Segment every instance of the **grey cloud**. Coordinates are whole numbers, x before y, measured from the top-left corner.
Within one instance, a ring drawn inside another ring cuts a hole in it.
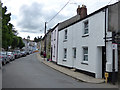
[[[44,29],[44,22],[49,21],[57,12],[53,10],[50,11],[46,10],[45,9],[44,5],[39,3],[34,3],[29,6],[25,5],[24,5],[20,8],[21,16],[22,17],[18,23],[17,25],[21,28],[22,28],[21,32],[23,32],[36,33],[40,32],[41,29],[43,30]],[[62,15],[58,15],[56,18],[49,23],[49,27],[52,27],[63,19],[66,18],[66,17]],[[43,33],[43,31],[42,31],[41,33]]]

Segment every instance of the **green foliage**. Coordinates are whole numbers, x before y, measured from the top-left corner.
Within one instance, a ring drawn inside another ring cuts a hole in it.
[[[26,45],[24,44],[21,37],[18,37],[19,41],[17,48],[18,47],[21,49]]]
[[[1,25],[2,27],[2,31],[1,29],[2,34],[1,38],[2,36],[2,48],[6,49],[7,51],[9,46],[10,46],[14,49],[17,47],[21,49],[21,48],[25,46],[23,42],[21,37],[15,36],[17,35],[17,31],[12,27],[14,27],[13,24],[9,23],[11,19],[11,17],[10,19],[11,13],[6,14],[7,10],[7,9],[6,5],[4,8],[3,6],[1,10],[0,8],[0,12],[2,12],[2,18],[0,18],[1,19],[2,19],[1,23],[0,24],[3,24]],[[1,6],[3,5],[1,4],[0,4]]]
[[[38,42],[41,41],[42,37],[43,36],[36,38],[35,36],[34,41],[34,42]]]
[[[19,40],[17,36],[15,36],[14,35],[13,40],[11,45],[14,50],[18,45],[19,43]]]

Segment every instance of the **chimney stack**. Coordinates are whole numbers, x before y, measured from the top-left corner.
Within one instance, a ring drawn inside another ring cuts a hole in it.
[[[87,16],[87,9],[85,5],[81,5],[83,6],[81,8],[79,4],[77,10],[77,15],[80,15],[80,19],[81,19]]]
[[[85,5],[81,5],[83,6],[80,8],[80,18],[83,18],[87,16],[87,9]]]

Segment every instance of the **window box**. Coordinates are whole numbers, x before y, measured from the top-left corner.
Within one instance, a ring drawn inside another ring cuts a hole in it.
[[[90,35],[87,34],[85,34],[81,37],[88,37]]]
[[[63,42],[67,42],[67,40],[63,40]]]
[[[88,61],[84,61],[82,62],[81,63],[81,64],[88,65]]]
[[[62,61],[66,62],[68,60],[64,59]]]

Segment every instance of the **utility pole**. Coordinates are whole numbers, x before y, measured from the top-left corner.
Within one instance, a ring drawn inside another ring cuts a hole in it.
[[[44,30],[45,37],[44,48],[45,54],[46,52],[46,26],[47,22],[45,22],[45,32]]]

